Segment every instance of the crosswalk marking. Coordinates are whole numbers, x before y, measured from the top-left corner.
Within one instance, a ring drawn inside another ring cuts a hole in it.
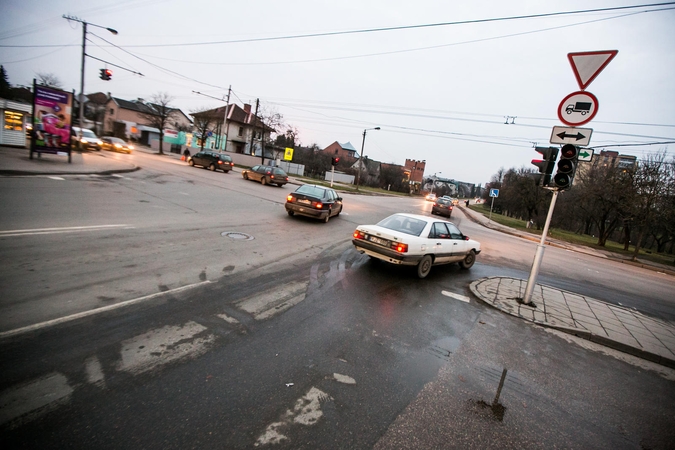
[[[458,294],[443,290],[441,293],[444,295],[466,303],[470,303],[470,299],[469,297]]]

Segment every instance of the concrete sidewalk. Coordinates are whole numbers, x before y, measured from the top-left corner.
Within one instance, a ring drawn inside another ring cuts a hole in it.
[[[29,149],[25,148],[0,147],[0,175],[11,176],[34,175],[70,175],[93,174],[103,175],[136,171],[140,168],[130,162],[116,158],[117,153],[104,152],[72,151],[71,160],[69,164],[67,154],[60,155],[54,154],[33,154],[33,159],[29,158]]]
[[[527,280],[516,279],[507,277],[488,277],[473,282],[470,286],[471,291],[482,301],[508,314],[542,326],[550,327],[671,368],[675,368],[675,324],[646,316],[634,310],[611,304],[585,296],[540,284],[536,284],[532,297],[534,307],[522,304],[520,300],[525,292]]]

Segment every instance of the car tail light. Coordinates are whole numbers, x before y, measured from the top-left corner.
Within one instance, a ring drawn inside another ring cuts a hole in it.
[[[290,202],[291,202],[295,201],[295,197],[293,195],[289,194],[287,197],[287,201]]]
[[[219,164],[223,164],[223,162],[219,160],[218,163]]]
[[[321,202],[312,202],[312,207],[316,208],[317,209],[322,209],[323,207],[323,203]]]
[[[269,176],[272,178],[270,179],[274,179],[275,178],[274,175]]]
[[[393,244],[392,242],[391,248],[397,252],[402,253],[406,253],[408,250],[408,245],[404,243],[398,243],[394,242]]]
[[[365,239],[365,233],[359,230],[355,230],[353,234],[353,237],[356,239]]]
[[[231,162],[229,163],[232,168],[234,165],[234,164],[235,163]]]

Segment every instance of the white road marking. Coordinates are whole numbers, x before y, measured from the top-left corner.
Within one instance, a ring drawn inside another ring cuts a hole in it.
[[[55,180],[63,181],[66,179],[61,177],[55,176],[48,176],[47,178]]]
[[[259,295],[249,297],[237,302],[237,306],[250,314],[257,320],[264,320],[282,312],[288,309],[304,300],[308,282],[291,282],[291,283],[266,291]]]
[[[209,280],[198,283],[184,286],[166,291],[164,291],[115,304],[79,313],[74,314],[56,319],[4,332],[0,332],[0,339],[48,327],[59,324],[109,311],[135,304],[168,294],[173,294],[209,283],[212,283]]]
[[[271,444],[277,444],[284,440],[289,438],[280,432],[294,424],[299,424],[307,426],[316,424],[323,414],[320,408],[321,403],[330,400],[334,400],[328,394],[312,386],[309,392],[297,400],[293,410],[288,410],[281,416],[280,420],[269,425],[266,430],[256,441],[255,446]]]
[[[105,384],[104,375],[101,364],[96,356],[92,356],[86,360],[85,365],[85,369],[87,377],[87,381],[92,384],[104,386]]]
[[[470,303],[470,298],[466,296],[461,295],[446,291],[443,290],[441,293],[446,296],[459,300],[463,302]]]
[[[117,366],[117,370],[138,374],[170,362],[186,358],[199,356],[208,350],[208,345],[215,340],[215,335],[211,334],[200,336],[207,328],[193,321],[189,321],[183,326],[167,326],[153,330],[122,342],[121,359]]]
[[[216,316],[222,319],[231,324],[238,324],[239,322],[238,320],[223,313],[224,314],[219,314]]]
[[[110,225],[101,225],[89,226],[71,227],[51,228],[15,230],[0,231],[0,237],[5,237],[29,235],[54,234],[63,233],[67,233],[87,231],[98,231],[118,228],[133,229],[133,226],[125,224],[112,224]]]
[[[333,376],[335,380],[341,383],[355,385],[356,383],[355,379],[346,375],[339,374],[334,372]]]
[[[124,176],[117,174],[112,174],[113,177],[122,178],[124,178]]]
[[[73,391],[69,385],[66,378],[62,373],[54,372],[43,377],[9,389],[4,391],[0,395],[0,425],[24,415],[28,413],[33,412],[34,413],[25,419],[30,420],[52,410],[62,404],[68,402]]]

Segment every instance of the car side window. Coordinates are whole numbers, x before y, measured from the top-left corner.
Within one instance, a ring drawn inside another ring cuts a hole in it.
[[[448,230],[445,223],[441,222],[435,222],[432,227],[431,231],[428,238],[437,239],[446,239],[450,237]]]
[[[449,223],[447,224],[446,224],[448,229],[449,229],[451,239],[459,239],[459,240],[463,239],[463,235],[460,231],[454,224]]]

